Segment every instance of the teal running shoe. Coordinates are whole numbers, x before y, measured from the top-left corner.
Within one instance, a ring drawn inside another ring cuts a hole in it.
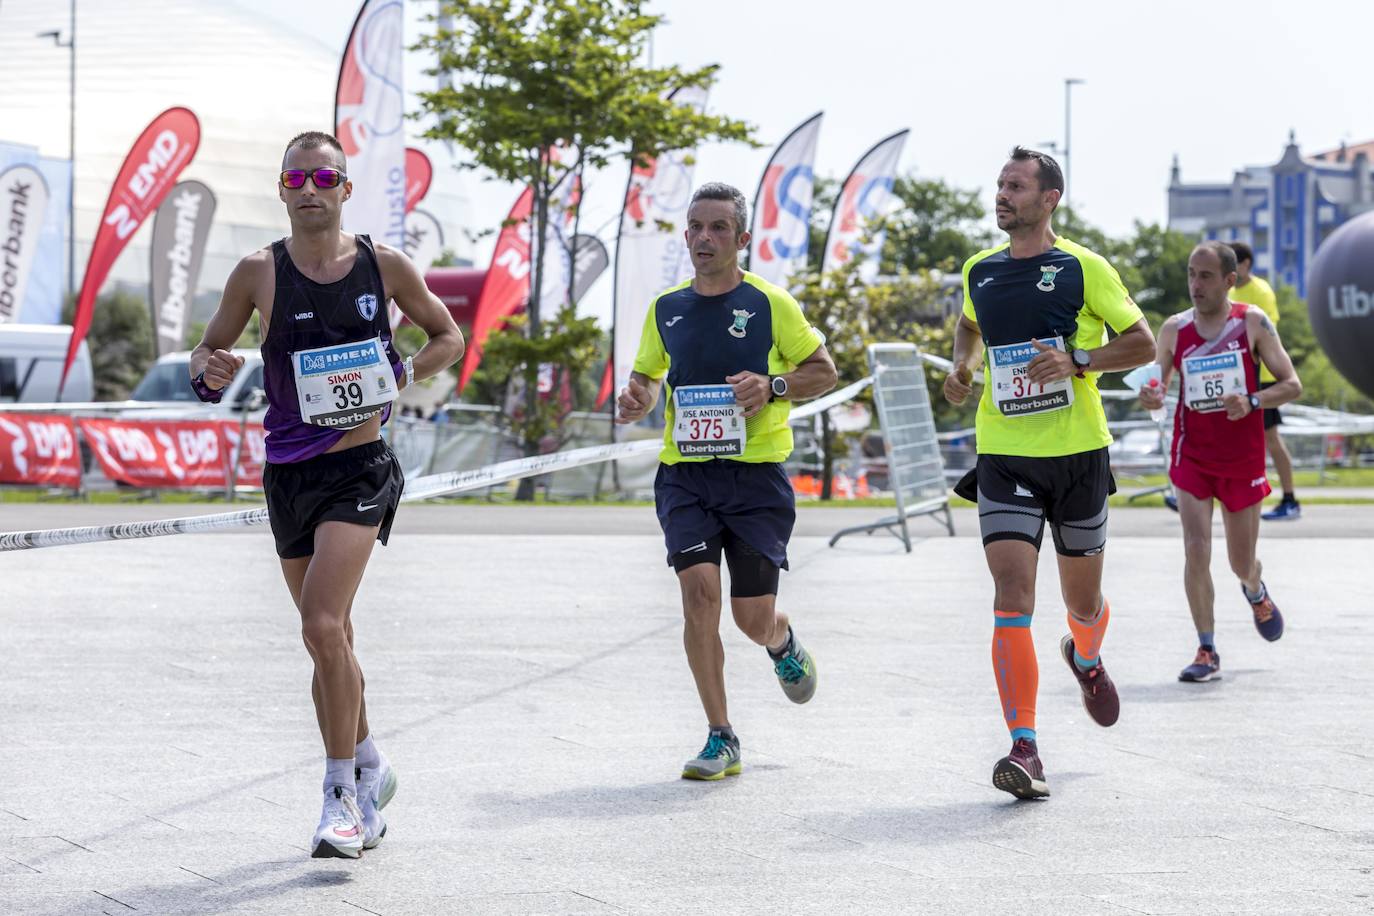
[[[790,649],[781,657],[774,657],[770,651],[769,655],[774,663],[774,671],[785,694],[794,703],[803,704],[809,701],[815,693],[817,684],[817,674],[814,660],[810,653],[802,646],[793,633],[789,632]]]
[[[682,778],[709,781],[716,781],[728,776],[740,774],[742,767],[740,745],[737,737],[733,736],[728,737],[714,729],[709,734],[706,744],[697,757],[687,762],[683,767]]]

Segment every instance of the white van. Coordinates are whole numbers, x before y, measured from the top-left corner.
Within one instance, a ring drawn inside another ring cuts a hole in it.
[[[180,351],[162,355],[147,371],[144,377],[129,396],[130,401],[158,402],[165,406],[167,402],[184,402],[191,406],[201,406],[222,412],[241,411],[250,404],[253,391],[264,387],[262,357],[258,349],[233,349],[233,355],[244,357],[245,363],[226,390],[219,404],[202,404],[192,390],[189,370],[191,351]]]
[[[7,403],[52,403],[58,401],[58,387],[72,332],[71,326],[56,325],[0,323],[0,405]],[[61,395],[62,402],[90,402],[93,398],[93,375],[87,342],[83,339]]]

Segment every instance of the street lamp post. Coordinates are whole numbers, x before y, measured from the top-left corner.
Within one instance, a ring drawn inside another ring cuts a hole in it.
[[[69,13],[70,17],[67,41],[62,40],[60,31],[56,30],[38,33],[39,38],[52,38],[55,46],[69,49],[69,173],[68,256],[67,294],[69,298],[75,295],[74,271],[75,267],[74,249],[75,245],[75,205],[74,184],[75,160],[76,53],[76,0],[70,0]]]
[[[1082,84],[1085,80],[1076,78],[1065,78],[1065,124],[1063,153],[1065,186],[1064,199],[1066,210],[1071,210],[1070,187],[1071,109],[1071,90],[1074,85]]]

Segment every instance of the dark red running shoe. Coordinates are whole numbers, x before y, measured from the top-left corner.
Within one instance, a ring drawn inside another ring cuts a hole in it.
[[[1107,727],[1116,723],[1119,717],[1120,706],[1117,692],[1100,659],[1094,668],[1084,671],[1075,663],[1074,656],[1075,649],[1073,638],[1070,633],[1061,640],[1061,653],[1080,685],[1084,708],[1092,719],[1101,726]]]
[[[1046,798],[1050,795],[1035,742],[1022,737],[1014,742],[1010,754],[998,761],[994,768],[992,779],[994,787],[1022,799]]]

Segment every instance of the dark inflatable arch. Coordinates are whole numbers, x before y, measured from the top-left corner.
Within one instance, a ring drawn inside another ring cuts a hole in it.
[[[1348,221],[1337,229],[1318,249],[1308,276],[1307,290],[1310,321],[1316,337],[1336,369],[1367,397],[1374,398],[1374,210]]]

